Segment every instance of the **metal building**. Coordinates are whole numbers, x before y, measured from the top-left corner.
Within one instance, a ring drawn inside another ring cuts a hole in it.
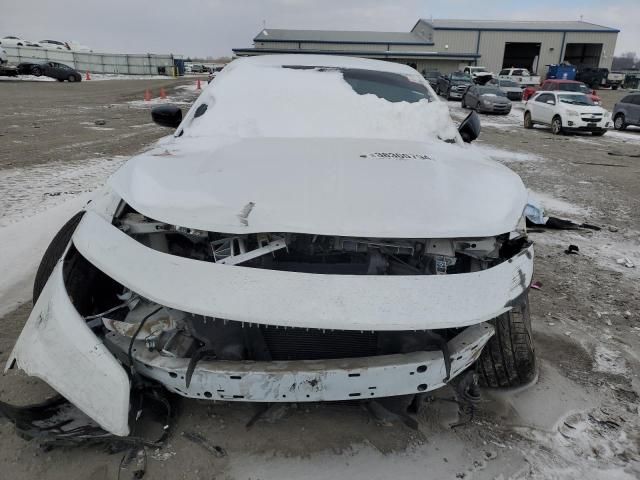
[[[420,71],[438,70],[444,73],[461,69],[466,65],[481,65],[497,74],[502,68],[514,67],[527,68],[541,75],[546,74],[546,65],[566,61],[572,64],[610,68],[619,30],[582,21],[438,20],[419,19],[410,32],[337,31],[313,30],[264,29],[253,39],[254,46],[250,48],[237,48],[233,50],[236,55],[243,56],[276,53],[310,53],[347,55],[381,59],[409,64]]]

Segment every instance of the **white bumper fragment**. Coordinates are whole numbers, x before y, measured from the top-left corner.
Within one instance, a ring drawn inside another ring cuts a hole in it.
[[[419,330],[469,326],[489,320],[511,309],[512,302],[527,290],[533,273],[533,248],[529,247],[510,259],[490,269],[470,273],[446,275],[380,276],[313,274],[271,270],[219,264],[170,255],[148,248],[119,230],[93,212],[86,212],[73,238],[74,245],[86,259],[109,276],[140,295],[162,305],[195,314],[244,322],[293,327],[347,330]]]
[[[119,363],[89,328],[71,303],[64,285],[61,261],[55,268],[32,311],[7,363],[7,369],[15,363],[29,375],[42,379],[107,431],[116,435],[125,436],[129,434],[128,419],[130,386],[127,374]]]
[[[185,380],[189,359],[164,357],[148,350],[140,340],[133,355],[136,368],[140,373],[161,383],[173,392],[186,397],[215,400],[257,402],[310,402],[348,400],[414,394],[437,389],[446,383],[446,367],[442,351],[425,351],[402,354],[330,360],[268,361],[264,362],[203,360],[197,364],[188,389]],[[486,343],[494,333],[494,328],[487,322],[467,328],[448,343],[451,366],[450,378],[455,377],[476,361]],[[124,352],[128,349],[127,338],[109,333],[111,341]]]

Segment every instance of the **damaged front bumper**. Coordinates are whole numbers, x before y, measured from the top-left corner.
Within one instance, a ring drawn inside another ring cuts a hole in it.
[[[84,320],[77,312],[68,295],[63,281],[62,261],[56,266],[29,317],[7,363],[7,369],[12,367],[14,363],[28,374],[42,379],[107,431],[120,436],[128,435],[129,399],[130,387],[128,375],[119,362],[89,328]]]
[[[455,329],[443,349],[320,360],[200,360],[187,383],[189,358],[162,356],[144,341],[108,332],[103,341],[91,330],[72,302],[63,277],[63,261],[59,262],[40,296],[9,359],[8,367],[15,363],[29,374],[43,379],[109,433],[122,436],[128,435],[130,382],[128,368],[178,394],[190,398],[231,401],[284,402],[351,400],[421,393],[439,388],[475,362],[495,330],[488,321],[511,309],[528,288],[533,272],[533,251],[531,245],[493,268],[463,274],[423,276],[368,276],[312,274],[265,270],[204,262],[159,252],[143,245],[111,225],[106,217],[88,210],[75,233],[72,245],[89,263],[115,281],[150,302],[206,318],[232,319],[237,322],[280,328],[377,332],[386,333]]]
[[[425,392],[438,388],[473,364],[494,332],[493,326],[486,322],[465,329],[448,342],[449,372],[442,351],[424,351],[401,354],[344,359],[252,362],[212,360],[199,362],[187,387],[185,382],[189,359],[164,357],[145,348],[145,342],[137,341],[133,357],[135,370],[150,378],[156,380],[175,393],[189,398],[232,401],[269,402],[309,402],[347,400],[384,397]],[[126,337],[111,333],[106,338],[124,362],[129,343]]]

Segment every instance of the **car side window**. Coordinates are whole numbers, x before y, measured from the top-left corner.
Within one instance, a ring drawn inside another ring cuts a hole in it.
[[[636,105],[640,105],[640,95],[636,95],[632,96],[632,103]]]
[[[506,70],[501,70],[499,74],[500,75],[509,75],[509,70],[504,69]]]
[[[523,70],[514,70],[513,73],[513,75],[518,76],[522,76],[523,74]]]
[[[535,102],[545,103],[550,100],[553,100],[555,104],[555,101],[554,96],[551,94],[541,94],[536,98]]]

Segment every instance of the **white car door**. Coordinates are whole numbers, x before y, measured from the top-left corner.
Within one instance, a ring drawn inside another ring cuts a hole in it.
[[[554,93],[542,93],[535,97],[532,103],[532,120],[537,123],[550,124],[555,111],[556,101]]]

